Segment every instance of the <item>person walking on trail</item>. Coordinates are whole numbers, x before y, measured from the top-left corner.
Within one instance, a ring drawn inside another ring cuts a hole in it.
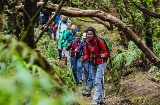
[[[51,14],[51,12],[40,12],[40,18],[39,16],[40,20],[41,27],[42,31],[43,29],[45,26],[45,25],[49,18]]]
[[[67,29],[67,23],[70,22],[71,22],[67,16],[62,15],[61,18],[61,20],[59,22],[57,31],[56,35],[57,45],[58,43],[58,42],[63,32],[63,31]],[[62,50],[60,49],[58,49],[58,59],[60,59],[61,61],[62,55]]]
[[[51,39],[54,39],[54,33],[53,29],[54,25],[54,21],[53,20],[49,26],[49,33],[48,33]],[[53,11],[52,14],[49,18],[48,21],[50,21],[52,17],[55,13]]]
[[[59,41],[58,42],[58,49],[62,50],[62,56],[68,57],[67,58],[67,63],[70,67],[70,64],[69,61],[70,63],[69,58],[69,53],[70,52],[66,51],[67,43],[65,43],[65,36],[66,34],[71,28],[72,23],[70,22],[68,22],[67,25],[67,29],[63,31],[62,35]]]
[[[84,52],[85,54],[86,41],[86,37],[87,39],[86,33],[83,33],[82,40],[79,46],[78,51],[81,58],[80,57],[79,65],[76,65],[79,67],[76,67],[81,69],[84,68],[84,73],[86,80],[86,86],[85,91],[82,92],[82,95],[85,96],[91,96],[91,92],[93,83],[92,78],[92,70],[89,68],[91,67],[89,63],[89,60],[87,60],[83,62]]]
[[[75,38],[78,31],[79,33],[79,30],[76,25],[71,25],[70,31],[69,29],[64,35],[63,43],[65,43],[62,45],[67,46],[68,44],[69,43],[74,40],[75,40]],[[70,67],[71,67],[70,60],[69,61],[70,56],[69,55],[69,51],[65,51],[65,53],[67,57],[67,63],[68,61],[67,65]]]
[[[81,40],[80,41],[81,37],[81,33],[79,31],[76,35],[75,40],[71,41],[67,47],[66,49],[67,51],[71,50],[70,55],[71,67],[73,75],[77,85],[82,83],[82,71],[77,70],[77,60],[80,58],[78,52],[78,48],[80,44]],[[77,75],[78,73],[78,77]]]
[[[60,14],[56,14],[55,20],[52,20],[54,21],[50,24],[49,29],[49,34],[51,38],[51,39],[56,40],[56,34],[58,26],[58,22],[60,21]],[[54,16],[55,12],[52,12],[52,15],[50,16],[48,21],[50,21],[53,16]]]
[[[91,105],[96,105],[100,103],[100,104],[105,102],[104,97],[104,84],[102,83],[103,79],[103,74],[104,72],[103,63],[107,62],[105,61],[107,60],[103,58],[106,58],[108,56],[108,52],[105,45],[104,41],[101,39],[100,38],[98,42],[98,37],[96,31],[93,27],[88,27],[86,30],[87,35],[86,46],[85,54],[83,58],[83,61],[85,61],[89,59],[90,61],[92,72],[93,77],[94,81],[95,88],[94,91],[93,99]],[[100,48],[99,46],[100,44]]]
[[[79,33],[79,30],[76,25],[73,24],[71,27],[71,29],[67,31],[67,32],[64,37],[65,42],[64,43],[65,45],[69,45],[67,44],[69,43],[74,40],[75,40],[75,38],[78,31]]]

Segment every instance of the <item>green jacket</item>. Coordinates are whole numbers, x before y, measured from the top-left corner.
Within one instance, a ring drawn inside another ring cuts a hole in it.
[[[65,36],[68,30],[69,29],[67,29],[63,31],[61,36],[58,42],[58,48],[61,49],[63,48],[61,47],[66,47],[67,45],[66,41],[64,44],[64,40],[66,36]]]

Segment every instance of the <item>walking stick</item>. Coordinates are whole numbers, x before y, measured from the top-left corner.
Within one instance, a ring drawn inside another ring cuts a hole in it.
[[[104,79],[105,79],[104,76],[104,71],[103,62],[104,64],[103,59],[105,58],[100,58],[102,59],[102,63],[103,71],[102,71],[103,73],[102,84],[103,96],[102,99],[103,97],[105,102],[105,88],[104,84],[105,86]],[[105,105],[105,103],[100,103],[100,105]]]

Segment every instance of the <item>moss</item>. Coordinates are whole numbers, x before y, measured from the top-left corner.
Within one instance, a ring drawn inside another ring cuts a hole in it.
[[[144,96],[134,96],[136,97],[132,97],[131,100],[132,103],[138,105],[136,104],[141,105],[158,105],[158,103],[156,101],[155,103],[153,99],[152,102],[150,99]]]

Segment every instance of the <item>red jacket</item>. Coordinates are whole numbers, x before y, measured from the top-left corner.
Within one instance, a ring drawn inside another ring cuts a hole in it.
[[[87,38],[86,42],[86,46],[85,51],[84,60],[88,60],[89,59],[91,64],[96,65],[102,64],[102,58],[101,58],[100,54],[104,54],[104,57],[107,57],[108,56],[108,52],[105,46],[105,45],[104,41],[100,39],[98,42],[97,37],[98,36],[94,36],[92,40],[88,40]],[[106,59],[103,59],[103,62],[106,62]],[[100,45],[101,48],[99,48]]]

